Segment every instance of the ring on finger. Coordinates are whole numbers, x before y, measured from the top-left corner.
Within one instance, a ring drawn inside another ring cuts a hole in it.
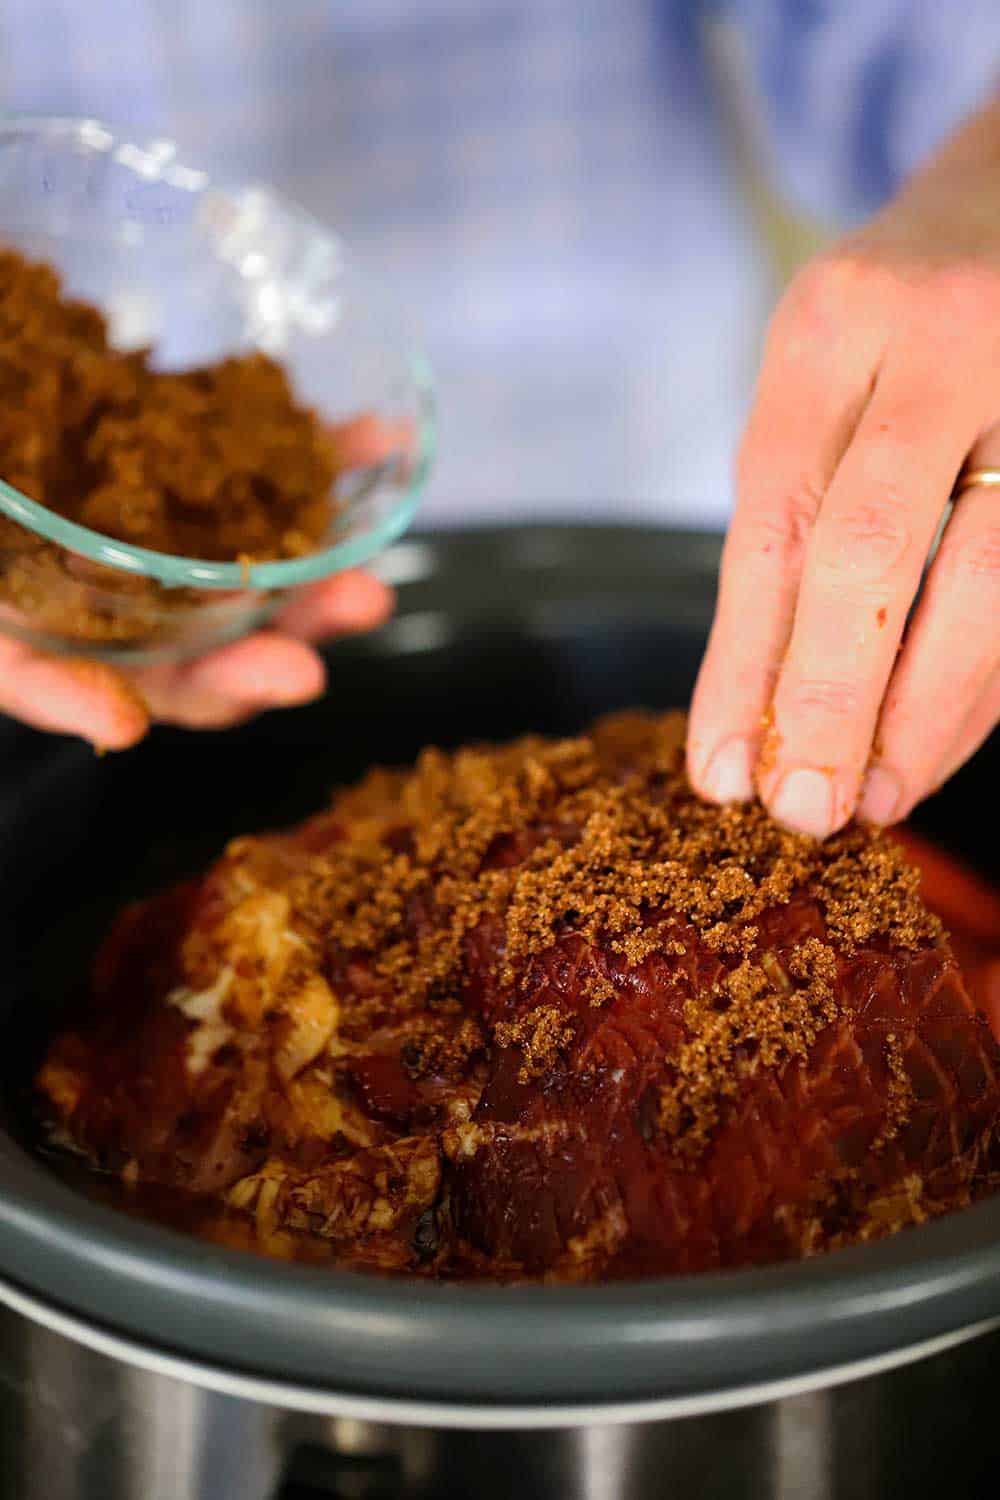
[[[953,489],[951,498],[954,502],[965,492],[975,487],[991,488],[1000,487],[1000,468],[981,467],[983,468],[964,468],[960,473]]]

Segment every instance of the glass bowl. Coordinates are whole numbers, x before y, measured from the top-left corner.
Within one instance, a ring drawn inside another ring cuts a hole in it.
[[[16,119],[0,123],[0,244],[56,266],[67,292],[102,307],[116,347],[153,346],[156,368],[178,369],[257,349],[277,358],[289,373],[297,397],[333,426],[350,423],[375,441],[355,442],[335,485],[332,527],[318,550],[289,562],[223,563],[151,551],[98,533],[53,512],[0,479],[0,630],[50,651],[134,664],[177,659],[243,635],[265,621],[295,588],[365,562],[403,532],[413,517],[431,462],[434,437],[433,397],[426,363],[407,338],[402,318],[357,267],[339,237],[265,186],[223,187],[183,163],[168,142],[134,143],[94,120]]]

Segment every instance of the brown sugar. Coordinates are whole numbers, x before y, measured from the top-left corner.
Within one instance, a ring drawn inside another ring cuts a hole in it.
[[[997,1183],[1000,1052],[971,1000],[940,924],[926,909],[902,849],[883,835],[852,826],[824,843],[780,829],[759,804],[719,808],[699,802],[685,778],[683,715],[620,714],[571,739],[424,751],[411,771],[375,770],[297,830],[237,839],[199,882],[126,913],[106,945],[88,1018],[56,1042],[40,1079],[50,1117],[90,1159],[116,1173],[138,1159],[140,1181],[223,1195],[229,1210],[256,1216],[258,1245],[276,1254],[298,1254],[294,1234],[327,1237],[331,1260],[426,1275],[587,1279],[734,1266],[800,1255],[874,1236],[972,1200]]]
[[[781,830],[758,804],[717,809],[693,798],[684,779],[682,716],[656,720],[639,715],[599,727],[593,740],[547,743],[529,739],[499,749],[461,751],[451,759],[429,750],[403,787],[403,806],[416,831],[412,847],[402,854],[380,843],[380,830],[335,846],[309,877],[322,883],[321,907],[341,946],[371,955],[376,975],[393,986],[396,1002],[419,1008],[427,994],[457,989],[468,935],[489,914],[503,923],[502,957],[496,973],[504,1017],[493,1028],[496,1045],[521,1049],[520,1082],[544,1077],[575,1032],[570,1016],[552,1004],[520,1009],[532,972],[530,961],[572,930],[592,947],[604,941],[632,967],[653,953],[683,956],[686,945],[670,925],[682,920],[731,966],[718,984],[726,1009],[717,1009],[717,995],[696,991],[684,1006],[687,1037],[676,1059],[676,1080],[661,1096],[660,1122],[688,1157],[702,1151],[739,1079],[738,1048],[751,1035],[762,1067],[807,1057],[821,1029],[836,1020],[836,953],[829,943],[810,936],[780,959],[762,947],[755,919],[803,894],[817,900],[841,954],[877,937],[909,949],[941,939],[940,925],[920,901],[917,878],[893,843],[853,827],[824,844]],[[606,975],[595,967],[580,979],[592,1005],[602,1005],[617,993]],[[407,892],[433,891],[426,924],[407,933]],[[893,1090],[894,1118],[905,1118],[905,1091],[898,1081]],[[617,762],[609,768],[607,750],[613,743]]]
[[[275,360],[256,351],[183,372],[158,370],[150,350],[123,352],[111,346],[106,320],[97,308],[66,296],[56,272],[9,249],[0,254],[0,477],[57,514],[117,540],[164,553],[213,561],[253,562],[297,558],[320,546],[331,525],[338,468],[334,442],[316,415],[296,401],[287,374]],[[148,626],[148,601],[171,597],[146,578],[121,577],[80,560],[77,575],[84,583],[89,573],[131,597],[129,621],[108,622],[69,617],[61,552],[12,521],[0,517],[0,555],[7,554],[0,577],[0,596],[37,620],[55,594],[64,596],[62,624],[67,634],[113,635]]]
[[[548,1072],[559,1052],[572,1040],[575,1028],[555,1006],[538,1006],[511,1023],[499,1022],[494,1030],[494,1038],[500,1047],[518,1046],[522,1050],[523,1059],[518,1075],[519,1081],[525,1083]]]

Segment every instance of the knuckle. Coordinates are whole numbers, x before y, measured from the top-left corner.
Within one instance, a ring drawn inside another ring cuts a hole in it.
[[[817,256],[806,264],[794,277],[782,301],[782,310],[786,318],[822,330],[838,327],[845,310],[867,295],[878,276],[877,267],[866,257],[843,248]]]
[[[910,555],[914,543],[913,528],[906,502],[889,488],[828,516],[824,524],[823,551],[829,568],[841,579],[847,569],[854,578],[876,584],[893,573]]]
[[[798,563],[804,555],[809,538],[813,530],[822,500],[821,489],[806,479],[802,479],[778,501],[750,506],[734,523],[731,535],[734,546],[742,557],[753,555],[769,558],[788,566]]]
[[[955,537],[953,541],[943,547],[939,557],[939,571],[942,582],[951,587],[965,588],[972,586],[978,595],[984,585],[991,586],[991,592],[1000,587],[1000,521],[977,532]],[[992,609],[996,609],[996,600],[991,599]]]
[[[957,316],[963,319],[972,318],[978,326],[985,314],[1000,309],[1000,273],[994,265],[981,259],[967,258],[936,269],[926,278],[923,289],[926,298],[940,315],[947,319]]]
[[[863,707],[864,694],[859,684],[847,680],[814,678],[803,678],[783,691],[782,716],[786,721],[790,714],[798,718],[821,718],[843,724],[857,720]]]

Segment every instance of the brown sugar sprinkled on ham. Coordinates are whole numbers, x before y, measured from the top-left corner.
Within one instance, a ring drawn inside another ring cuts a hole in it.
[[[780,830],[759,806],[717,809],[697,801],[684,779],[684,717],[631,714],[604,720],[578,739],[424,752],[411,771],[375,771],[298,830],[236,840],[200,883],[126,914],[102,950],[88,1020],[56,1041],[38,1079],[49,1117],[97,1167],[205,1198],[200,1232],[246,1244],[277,1254],[436,1276],[585,1279],[686,1271],[788,1258],[875,1237],[963,1204],[994,1186],[1000,1051],[968,995],[940,924],[921,903],[918,877],[893,841],[853,827],[823,844]]]

